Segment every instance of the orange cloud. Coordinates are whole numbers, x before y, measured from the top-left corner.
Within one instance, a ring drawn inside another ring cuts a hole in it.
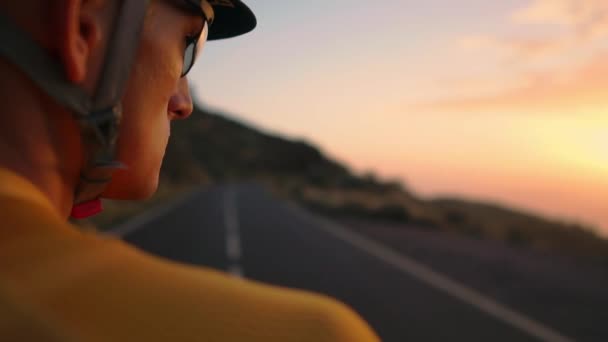
[[[507,54],[511,60],[525,58],[526,60],[532,57],[540,57],[563,51],[565,47],[570,45],[564,39],[552,38],[538,38],[516,37],[496,37],[484,35],[472,35],[460,39],[458,43],[461,48],[476,50],[483,50],[492,49],[500,51]]]
[[[530,0],[527,5],[509,14],[508,22],[515,31],[510,35],[472,35],[462,38],[458,46],[484,53],[497,52],[499,57],[496,66],[497,74],[490,84],[494,92],[490,93],[488,88],[470,92],[470,96],[457,96],[423,104],[425,108],[454,111],[468,111],[510,109],[524,110],[528,112],[574,110],[599,105],[608,107],[608,53],[605,43],[608,39],[608,0]],[[469,79],[483,78],[488,79],[487,75],[470,75]],[[541,30],[527,29],[541,26]],[[458,93],[463,94],[461,86]],[[464,85],[471,80],[464,80]]]
[[[608,37],[608,1],[604,0],[534,0],[529,5],[514,12],[511,16],[512,22],[516,24],[533,25],[547,25],[560,26],[564,31],[563,39],[569,42],[565,47],[571,47],[572,45],[587,44],[594,40],[601,39]]]
[[[589,33],[601,31],[605,34],[606,23],[608,22],[608,3],[604,0],[534,0],[529,5],[514,12],[511,16],[512,21],[516,23],[531,24],[550,24],[563,26],[582,33]]]
[[[502,90],[490,95],[484,95],[444,99],[428,103],[421,104],[415,107],[424,109],[465,112],[512,109],[537,112],[544,110],[575,110],[585,106],[608,105],[608,51],[598,54],[582,66],[572,71],[561,71],[531,72],[524,75],[525,82],[520,86]]]
[[[515,11],[509,15],[509,23],[518,27],[540,26],[554,28],[552,35],[546,35],[539,37],[522,37],[521,35],[504,37],[474,35],[461,39],[459,45],[466,48],[485,49],[490,48],[502,50],[507,53],[510,61],[516,60],[525,61],[533,57],[544,57],[553,54],[560,54],[578,48],[591,45],[598,41],[608,39],[608,1],[604,0],[532,0],[528,5]]]

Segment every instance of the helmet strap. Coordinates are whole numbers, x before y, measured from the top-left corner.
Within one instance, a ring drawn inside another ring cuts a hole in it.
[[[9,18],[0,13],[0,54],[19,68],[37,85],[53,99],[73,112],[80,125],[87,159],[74,195],[74,204],[82,203],[98,199],[111,180],[112,174],[118,169],[126,167],[122,164],[116,161],[116,145],[122,113],[120,105],[137,51],[149,0],[123,0],[119,3],[113,31],[109,39],[103,66],[95,91],[92,97],[83,89],[67,80],[59,63],[49,56],[47,52]]]

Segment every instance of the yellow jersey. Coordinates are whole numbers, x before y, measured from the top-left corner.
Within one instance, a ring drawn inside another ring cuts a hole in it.
[[[5,169],[0,169],[0,340],[15,341],[217,341],[379,341],[377,337],[365,321],[344,304],[322,295],[276,287],[237,278],[207,268],[187,266],[146,254],[117,239],[80,231],[58,215],[47,198],[32,184],[24,178]]]

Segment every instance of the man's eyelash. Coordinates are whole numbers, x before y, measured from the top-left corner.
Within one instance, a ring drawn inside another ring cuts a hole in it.
[[[185,42],[188,43],[189,43],[197,39],[197,35],[195,34],[187,34],[185,37]]]
[[[186,37],[186,41],[190,41],[195,40],[200,36],[200,29],[198,28],[194,29],[192,29],[190,33],[186,34],[185,39]]]

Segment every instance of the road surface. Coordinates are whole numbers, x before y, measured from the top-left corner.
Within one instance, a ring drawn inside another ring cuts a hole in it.
[[[373,234],[387,227],[369,230],[369,225],[330,222],[273,196],[256,185],[214,186],[197,192],[164,208],[152,211],[133,221],[117,227],[113,232],[129,242],[151,253],[186,263],[216,268],[240,277],[328,294],[350,305],[375,329],[384,341],[574,341],[608,341],[607,317],[608,297],[600,293],[598,302],[579,317],[575,311],[559,306],[560,298],[554,298],[545,311],[543,306],[510,305],[509,297],[482,280],[496,277],[492,275],[474,277],[469,282],[466,268],[456,254],[436,252],[447,247],[421,239],[417,249],[407,248],[407,243],[398,244],[399,238],[407,235]],[[570,319],[554,315],[555,307],[562,308]],[[517,284],[512,291],[525,292],[525,284]],[[493,267],[504,267],[495,263]],[[414,236],[409,242],[417,241]]]

